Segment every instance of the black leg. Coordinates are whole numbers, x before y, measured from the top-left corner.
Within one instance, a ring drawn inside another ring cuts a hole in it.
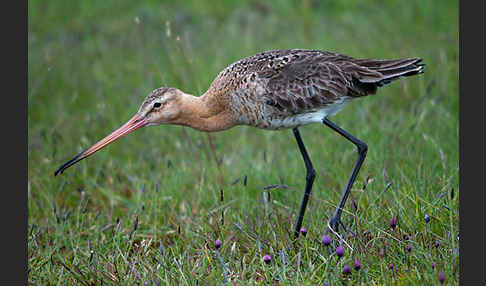
[[[366,143],[363,142],[353,136],[326,118],[323,119],[323,123],[353,143],[357,147],[358,155],[358,159],[348,180],[348,183],[337,208],[329,223],[332,229],[337,232],[339,224],[340,224],[344,227],[340,219],[346,201],[352,186],[361,167],[361,166],[365,159],[368,148]]]
[[[301,137],[298,129],[294,127],[293,131],[298,144],[299,149],[303,157],[306,168],[306,180],[305,191],[300,208],[299,215],[295,226],[294,235],[295,239],[299,236],[300,228],[301,228],[304,215],[315,177],[315,171],[310,158],[307,152]]]

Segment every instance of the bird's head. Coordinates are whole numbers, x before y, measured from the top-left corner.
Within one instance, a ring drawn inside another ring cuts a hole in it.
[[[151,92],[145,99],[139,109],[137,114],[141,117],[146,119],[148,125],[167,124],[174,123],[180,117],[182,110],[182,103],[181,103],[184,93],[178,89],[174,88],[162,87]]]
[[[127,122],[119,128],[89,148],[83,151],[61,166],[55,171],[55,175],[62,172],[66,169],[103,148],[118,139],[142,127],[152,125],[177,123],[178,120],[182,112],[182,97],[186,94],[175,88],[160,87],[151,92],[144,100],[137,113]]]

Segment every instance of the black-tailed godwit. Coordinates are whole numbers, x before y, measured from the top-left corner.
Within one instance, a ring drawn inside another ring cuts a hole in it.
[[[292,49],[294,50],[277,50],[264,52],[239,60],[221,71],[205,93],[198,97],[183,92],[175,88],[161,87],[151,92],[145,99],[136,114],[125,124],[100,141],[59,167],[55,175],[106,146],[119,138],[145,126],[164,124],[172,124],[188,126],[201,131],[211,132],[225,130],[238,125],[247,125],[270,130],[292,128],[306,167],[306,185],[297,221],[294,227],[294,236],[298,237],[315,177],[315,171],[297,127],[312,123],[323,123],[353,143],[357,148],[358,158],[352,171],[338,206],[328,224],[336,232],[341,224],[341,214],[347,198],[368,150],[367,145],[332,122],[328,118],[341,110],[344,105],[352,99],[376,93],[377,88],[399,78],[423,73],[423,65],[420,58],[409,58],[388,60],[372,59],[358,59],[331,52],[315,50]]]

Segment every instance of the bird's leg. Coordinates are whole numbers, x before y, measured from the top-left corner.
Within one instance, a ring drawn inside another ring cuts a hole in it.
[[[299,149],[303,157],[306,168],[306,182],[304,195],[302,199],[298,218],[295,226],[294,235],[295,239],[299,236],[300,228],[301,228],[304,215],[315,177],[315,171],[310,158],[307,152],[301,137],[298,129],[294,127],[293,131],[298,144]]]
[[[357,148],[358,154],[358,158],[351,174],[348,180],[348,183],[337,208],[329,223],[330,227],[337,232],[340,224],[346,230],[343,223],[341,221],[341,214],[350,191],[352,186],[361,167],[365,159],[366,155],[368,149],[367,144],[361,141],[338,126],[326,118],[323,119],[323,123],[353,143]]]

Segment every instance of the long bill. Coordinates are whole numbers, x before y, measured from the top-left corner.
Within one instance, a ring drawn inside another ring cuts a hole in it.
[[[66,169],[75,164],[83,159],[88,157],[109,144],[122,137],[144,126],[148,123],[146,118],[136,114],[129,121],[106,137],[101,140],[89,148],[75,156],[70,160],[61,166],[56,170],[54,174],[56,175],[63,172]]]

